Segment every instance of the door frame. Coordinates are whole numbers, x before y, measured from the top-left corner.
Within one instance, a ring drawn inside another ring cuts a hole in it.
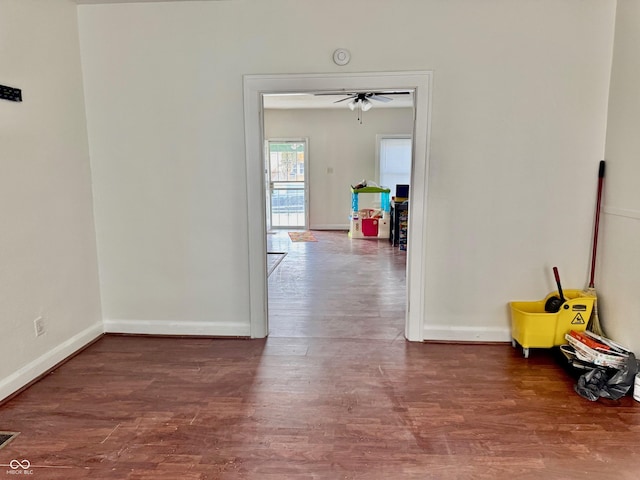
[[[428,208],[427,210],[427,178],[429,159],[431,116],[432,71],[392,72],[313,74],[250,75],[243,76],[244,97],[245,144],[249,278],[250,333],[252,338],[265,338],[268,334],[268,301],[266,259],[266,211],[264,186],[264,127],[263,94],[302,92],[405,89],[414,91],[414,112],[412,190],[409,212],[412,224],[408,234],[407,255],[407,306],[405,322],[405,338],[410,341],[423,341],[425,315]]]

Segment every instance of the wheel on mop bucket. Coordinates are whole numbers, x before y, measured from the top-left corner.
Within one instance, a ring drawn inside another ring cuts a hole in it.
[[[523,347],[523,354],[524,358],[528,358],[529,356],[529,348],[527,348]],[[518,344],[516,340],[513,338],[512,337],[511,344],[513,348],[517,348]]]

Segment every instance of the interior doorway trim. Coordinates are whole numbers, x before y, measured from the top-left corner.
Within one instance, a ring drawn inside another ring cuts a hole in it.
[[[407,255],[407,311],[405,323],[405,337],[411,341],[422,341],[425,315],[426,262],[427,190],[427,177],[429,158],[429,142],[431,122],[431,99],[432,71],[427,71],[413,72],[383,72],[331,74],[244,75],[244,99],[247,195],[250,329],[252,338],[265,338],[268,334],[266,243],[265,198],[263,149],[264,143],[263,94],[270,94],[300,92],[408,89],[414,91],[414,102],[413,163],[409,212],[411,227],[408,234]]]

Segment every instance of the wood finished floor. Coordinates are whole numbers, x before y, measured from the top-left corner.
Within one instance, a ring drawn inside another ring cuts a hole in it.
[[[544,351],[533,351],[529,360],[508,345],[409,344],[403,340],[404,254],[390,250],[386,242],[347,240],[343,233],[317,232],[318,243],[291,244],[280,234],[269,239],[290,251],[270,277],[271,335],[267,340],[191,339],[106,336],[17,397],[0,407],[0,429],[23,432],[0,452],[0,477],[16,478],[9,473],[11,460],[30,460],[34,479],[444,479],[579,479],[594,478],[635,479],[640,477],[640,408],[630,396],[614,403],[591,403],[573,393],[573,379]]]

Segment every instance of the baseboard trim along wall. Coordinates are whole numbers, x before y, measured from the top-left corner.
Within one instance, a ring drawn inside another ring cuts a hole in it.
[[[310,226],[310,230],[328,230],[332,231],[341,230],[348,231],[349,229],[349,224],[344,223],[346,224],[330,224],[312,225]]]
[[[61,344],[32,361],[9,376],[0,381],[0,401],[4,400],[30,384],[35,380],[75,354],[99,337],[103,335],[103,329],[102,322],[99,322],[77,334]]]
[[[511,332],[509,328],[487,327],[477,327],[463,326],[457,327],[445,325],[425,325],[423,330],[424,334],[424,340],[450,341],[471,342],[511,342]]]
[[[235,322],[214,322],[178,321],[156,320],[139,320],[112,319],[104,321],[104,333],[144,334],[153,335],[176,335],[199,336],[242,337],[250,337],[251,333],[249,323],[244,324]]]

